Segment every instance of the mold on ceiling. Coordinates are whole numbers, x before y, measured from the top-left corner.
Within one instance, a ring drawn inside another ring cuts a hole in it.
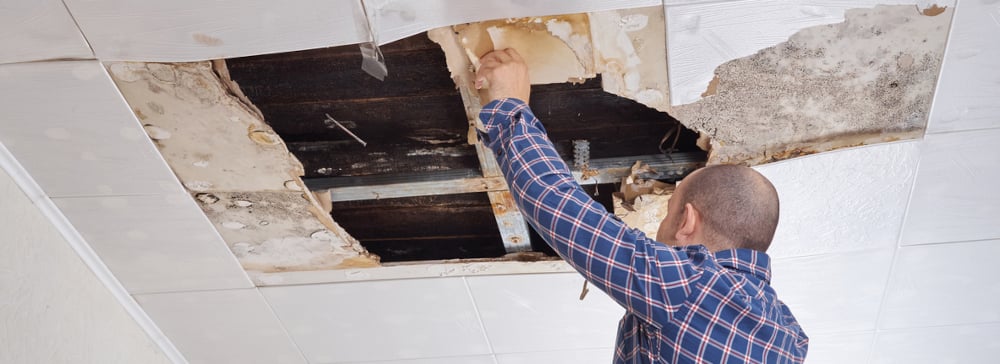
[[[944,9],[930,17],[915,6],[896,5],[846,11],[845,22],[806,28],[796,33],[787,41],[762,50],[751,56],[728,61],[717,69],[715,78],[698,102],[671,107],[670,113],[683,123],[711,139],[710,163],[740,163],[754,165],[839,148],[921,137],[925,128],[950,26],[952,9]]]

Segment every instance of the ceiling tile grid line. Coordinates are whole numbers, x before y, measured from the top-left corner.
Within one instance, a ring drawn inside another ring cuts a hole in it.
[[[248,364],[299,363],[304,364],[308,362],[294,341],[257,288],[243,289],[146,294],[134,295],[135,299],[191,363],[244,363]]]
[[[968,131],[926,135],[922,143],[920,167],[915,179],[911,200],[902,232],[900,246],[963,241],[971,241],[1000,238],[1000,202],[1000,191],[995,188],[995,182],[1000,176],[1000,153],[995,144],[1000,138],[1000,128],[974,131]]]
[[[0,14],[0,51],[0,64],[43,61],[57,59],[93,59],[94,55],[88,43],[63,4],[60,0],[36,0],[32,1],[6,1],[2,6],[3,10]]]
[[[927,130],[927,135],[947,132],[1000,127],[1000,81],[1000,69],[995,65],[1000,57],[1000,49],[995,38],[987,35],[996,33],[1000,27],[1000,3],[994,1],[958,0],[954,15],[940,75],[936,88],[934,103]]]
[[[187,363],[183,355],[166,336],[158,325],[136,301],[98,255],[71,224],[28,172],[2,142],[0,142],[0,167],[8,173],[27,196],[52,223],[81,259],[110,292],[127,313],[132,317],[141,328],[172,362],[179,364]]]

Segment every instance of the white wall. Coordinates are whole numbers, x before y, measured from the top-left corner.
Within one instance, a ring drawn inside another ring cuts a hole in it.
[[[26,195],[5,170],[0,170],[0,229],[3,252],[0,256],[0,355],[0,363],[169,363],[168,358],[143,330],[81,259],[52,223]]]

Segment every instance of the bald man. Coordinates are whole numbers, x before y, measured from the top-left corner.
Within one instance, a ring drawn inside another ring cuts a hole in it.
[[[543,126],[527,105],[531,91],[526,64],[517,52],[509,48],[482,56],[475,87],[480,88],[485,104],[480,115],[486,129],[479,132],[480,138],[495,154],[514,197],[526,219],[555,251],[595,286],[605,292],[627,310],[619,325],[614,363],[802,363],[809,340],[787,307],[780,301],[770,285],[769,247],[777,225],[780,207],[774,186],[763,176],[749,167],[728,165],[712,166],[697,170],[682,181],[668,203],[668,215],[661,224],[655,241],[628,226],[589,197],[579,186],[545,134]]]

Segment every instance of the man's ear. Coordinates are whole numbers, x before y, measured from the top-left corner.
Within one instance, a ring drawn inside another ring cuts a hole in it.
[[[695,233],[700,229],[701,221],[699,212],[695,209],[691,203],[686,203],[683,209],[681,222],[676,232],[675,237],[681,245],[690,245],[694,244],[693,239]]]

